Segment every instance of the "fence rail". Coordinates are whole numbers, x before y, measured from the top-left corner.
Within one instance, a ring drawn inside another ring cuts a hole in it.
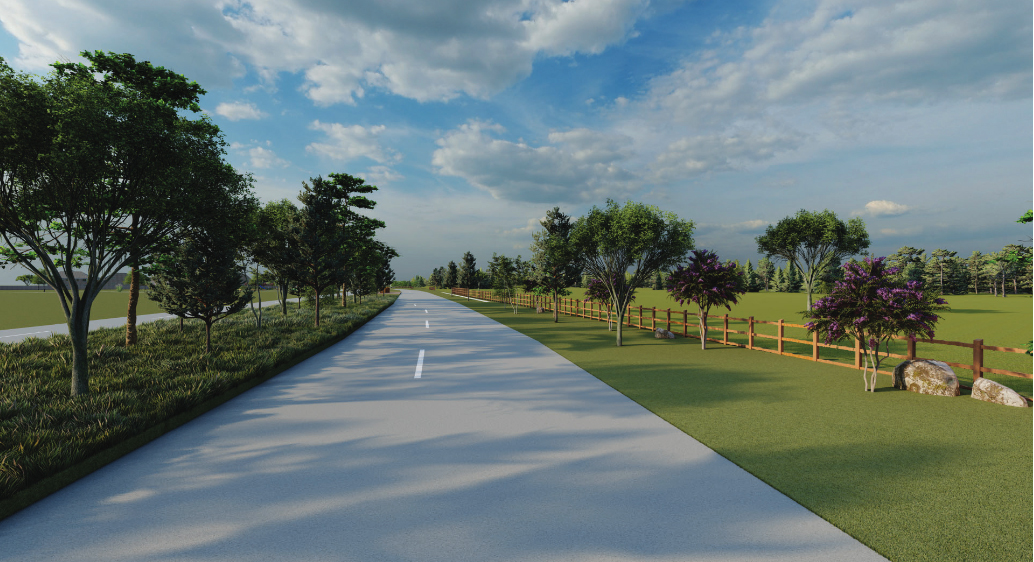
[[[784,328],[806,328],[801,324],[788,323],[781,319],[773,321],[734,317],[726,315],[708,315],[708,319],[723,319],[723,328],[708,327],[708,333],[721,331],[723,338],[707,337],[707,341],[799,358],[845,367],[862,368],[863,352],[860,341],[856,338],[853,347],[821,343],[818,332],[813,332],[811,341],[784,336]],[[972,370],[974,381],[985,373],[1033,379],[1034,375],[984,366],[984,350],[1012,353],[1026,353],[1026,349],[985,345],[982,339],[974,339],[972,343],[932,339],[918,339],[914,341],[902,336],[891,336],[894,340],[906,341],[906,355],[888,353],[889,357],[911,360],[927,359],[916,355],[916,343],[936,344],[968,348],[972,350],[972,362],[968,364],[944,361],[949,366]],[[701,339],[701,335],[689,333],[690,323],[699,328],[697,314],[682,310],[635,307],[628,305],[625,316],[625,325],[639,329],[657,330],[658,320],[663,320],[666,330],[671,331],[671,325],[682,325],[682,337]],[[609,304],[563,298],[559,300],[557,310],[562,314],[601,321],[614,321],[616,317]],[[517,305],[528,308],[540,308],[552,312],[553,300],[541,296],[525,293],[517,296]],[[491,291],[453,288],[450,293],[455,296],[476,298],[496,302],[512,302],[497,296]],[[822,358],[819,351],[823,348],[854,352],[854,365]],[[784,350],[785,341],[812,346],[811,357]],[[755,324],[777,325],[777,335],[756,333]],[[771,339],[776,340],[776,350],[755,345],[755,338]],[[729,320],[748,322],[748,329],[744,331],[729,329]],[[748,340],[746,344],[729,341],[729,334],[747,335]],[[881,370],[881,374],[890,375],[894,373]],[[656,316],[659,312],[665,315],[660,319]],[[644,311],[651,313],[648,317],[644,315]],[[678,320],[680,313],[683,320]]]

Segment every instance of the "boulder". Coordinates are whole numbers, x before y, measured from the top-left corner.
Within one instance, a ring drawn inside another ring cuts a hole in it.
[[[655,339],[674,339],[675,335],[671,332],[664,329],[658,328],[655,332]]]
[[[1027,407],[1027,402],[1025,398],[1015,391],[997,382],[983,378],[978,378],[974,383],[972,389],[972,397],[976,399],[1008,406],[1023,407]]]
[[[951,367],[942,362],[926,360],[915,360],[913,361],[905,361],[896,366],[894,372],[894,387],[917,393],[940,396],[960,396],[960,389],[958,380]]]
[[[544,312],[543,308],[541,307],[537,307],[535,312],[540,314]]]

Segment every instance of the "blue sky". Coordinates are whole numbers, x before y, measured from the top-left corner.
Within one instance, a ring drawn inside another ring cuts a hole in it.
[[[755,236],[798,209],[830,209],[842,218],[863,217],[877,255],[887,255],[902,246],[988,252],[1030,237],[1030,228],[1013,222],[1032,206],[1032,5],[1014,0],[970,2],[924,0],[852,2],[843,0],[734,2],[659,0],[393,0],[341,2],[291,0],[136,2],[89,0],[0,0],[0,55],[17,69],[43,74],[56,59],[78,60],[82,49],[127,52],[195,79],[208,91],[201,106],[224,131],[230,163],[256,177],[256,194],[264,201],[296,197],[305,179],[338,171],[360,176],[379,187],[374,215],[388,223],[379,236],[403,255],[392,263],[399,279],[408,279],[472,251],[483,267],[494,252],[527,256],[536,224],[553,205],[576,217],[609,198],[651,203],[696,223],[696,246],[717,251],[722,259],[757,260]],[[10,283],[19,272],[0,270],[0,283]]]

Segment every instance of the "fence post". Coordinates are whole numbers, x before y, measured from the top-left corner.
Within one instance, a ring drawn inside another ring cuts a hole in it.
[[[780,355],[784,353],[784,341],[783,343],[784,332],[783,319],[778,319],[778,325],[777,348]]]
[[[687,311],[685,308],[683,311],[683,328],[684,326],[683,335],[684,337],[688,337],[688,320]]]
[[[728,312],[723,317],[724,322],[723,323],[723,344],[728,344]]]
[[[983,357],[983,339],[975,339],[973,342],[973,381],[976,382],[976,380],[982,377]]]
[[[813,333],[813,342],[812,340],[813,348],[813,352],[812,357],[813,361],[818,361],[819,357],[818,336],[818,332],[816,329]]]
[[[638,328],[641,329],[643,328],[643,307],[641,304],[639,307],[639,321]]]
[[[856,336],[855,341],[854,353],[855,357],[855,369],[861,369],[862,367],[861,342]]]
[[[754,337],[754,317],[750,316],[748,320],[748,349],[753,349]]]
[[[656,331],[656,308],[652,306],[652,323],[651,330]]]
[[[907,359],[911,361],[911,360],[915,360],[916,356],[916,341],[910,338],[907,338]]]
[[[671,322],[671,310],[669,307],[666,312],[666,331],[670,332]]]

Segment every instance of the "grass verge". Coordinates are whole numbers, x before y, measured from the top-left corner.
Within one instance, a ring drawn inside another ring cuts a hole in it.
[[[213,354],[204,354],[204,324],[189,321],[180,332],[178,320],[162,320],[139,325],[140,344],[126,349],[123,328],[101,329],[90,333],[90,396],[74,398],[70,396],[70,347],[67,336],[25,340],[16,344],[0,344],[0,520],[257,385],[343,339],[396,301],[397,294],[367,298],[362,304],[321,309],[321,327],[314,328],[313,309],[289,307],[288,316],[267,309],[261,330],[256,327],[250,311],[246,310],[213,325]]]
[[[881,377],[877,393],[864,393],[860,373],[849,369],[718,344],[701,351],[698,340],[657,340],[649,331],[627,330],[620,349],[604,323],[563,316],[555,325],[550,315],[523,310],[516,317],[506,305],[454,298],[435,291],[539,341],[892,561],[1029,561],[1032,557],[1032,409],[1008,408],[971,399],[924,396],[891,388],[889,379]]]

